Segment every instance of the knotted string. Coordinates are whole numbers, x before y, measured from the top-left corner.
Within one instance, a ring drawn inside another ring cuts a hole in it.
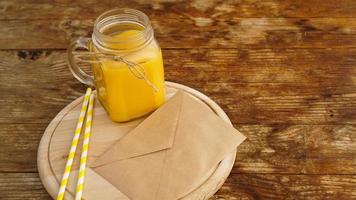
[[[130,61],[126,59],[125,59],[121,56],[116,55],[107,53],[95,52],[73,52],[74,58],[81,62],[95,64],[101,63],[100,59],[111,59],[115,61],[119,61],[125,63],[130,71],[136,78],[140,79],[144,79],[149,86],[156,92],[158,92],[158,90],[156,86],[147,78],[145,70],[143,66],[138,63]],[[94,56],[97,59],[93,59]]]

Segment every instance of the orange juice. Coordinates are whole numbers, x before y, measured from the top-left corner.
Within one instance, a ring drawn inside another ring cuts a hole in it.
[[[121,122],[130,120],[152,112],[163,103],[165,99],[164,74],[162,56],[161,50],[155,41],[151,41],[143,47],[132,52],[122,52],[115,54],[122,57],[126,60],[139,64],[144,70],[147,80],[149,81],[156,87],[157,91],[156,91],[143,79],[137,78],[125,63],[108,58],[101,59],[99,64],[93,64],[94,81],[97,91],[97,96],[113,121]],[[133,29],[111,34],[111,39],[115,39],[122,41],[126,39],[129,41],[132,36],[140,33],[141,29]],[[130,49],[136,46],[135,42],[140,42],[141,41],[134,41],[134,42],[122,43],[112,43],[107,47],[114,49]]]

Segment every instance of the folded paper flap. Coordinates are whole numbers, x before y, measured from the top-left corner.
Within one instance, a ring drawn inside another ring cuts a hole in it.
[[[246,138],[228,123],[222,119],[207,106],[203,103],[187,93],[179,92],[157,110],[127,135],[113,145],[95,161],[91,167],[131,199],[136,200],[144,199],[149,200],[159,200],[163,199],[168,200],[178,199],[182,197],[195,189],[200,185],[211,175],[211,171],[231,152]]]
[[[181,110],[176,108],[182,106],[182,92],[178,92],[169,102],[165,104],[153,114],[148,117],[144,122],[139,125],[132,131],[114,144],[96,160],[92,163],[90,167],[96,167],[100,166],[117,161],[140,156],[170,148],[173,146],[177,126]]]
[[[217,165],[242,142],[245,138],[242,134],[221,118],[211,109],[200,101],[185,93],[182,99],[181,112],[175,139],[175,146],[167,159],[167,166],[163,172],[164,174],[161,179],[160,189],[158,193],[156,199],[177,199],[181,197],[199,186],[206,180],[212,168],[216,168]]]
[[[193,131],[198,133],[201,132],[197,137],[197,140],[203,140],[207,137],[210,137],[213,143],[217,140],[222,141],[226,143],[231,143],[237,146],[241,144],[246,138],[245,136],[236,129],[229,123],[228,123],[216,114],[212,114],[212,110],[205,105],[202,104],[198,101],[193,98],[189,97],[188,95],[184,95],[182,99],[182,110],[180,117],[184,119],[180,124],[179,126],[183,126],[185,122],[189,124],[187,128],[183,129]],[[195,128],[191,126],[192,122],[190,120],[203,121],[201,122],[194,123]],[[216,137],[216,135],[217,134],[220,136]],[[223,147],[227,145],[221,145]],[[207,134],[209,132],[212,134]]]

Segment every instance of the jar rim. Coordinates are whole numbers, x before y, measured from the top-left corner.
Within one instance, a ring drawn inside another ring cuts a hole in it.
[[[108,45],[113,44],[120,44],[133,43],[137,44],[137,47],[147,44],[153,37],[153,31],[150,20],[146,14],[138,10],[129,8],[115,8],[102,13],[95,21],[94,28],[92,38],[94,43],[101,48],[105,49],[109,51],[115,51],[121,49],[116,49],[108,48]],[[139,25],[143,27],[143,30],[136,33],[125,38],[121,40],[110,35],[103,33],[102,31],[107,23],[114,23],[121,20],[123,20],[129,23],[134,23]]]

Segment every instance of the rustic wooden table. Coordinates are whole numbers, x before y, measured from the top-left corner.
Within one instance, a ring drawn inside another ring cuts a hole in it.
[[[102,12],[114,7],[128,7],[142,10],[151,17],[157,38],[163,50],[167,80],[184,84],[197,89],[208,95],[222,106],[238,129],[249,138],[238,150],[237,161],[230,177],[213,199],[356,199],[356,17],[356,0],[313,0],[309,1],[289,0],[188,1],[181,2],[159,1],[148,3],[141,1],[79,0],[72,4],[70,0],[39,1],[1,0],[0,6],[0,199],[51,199],[43,188],[37,173],[36,160],[37,146],[46,127],[57,112],[84,92],[86,87],[73,78],[66,65],[66,49],[68,41],[77,37],[90,35],[94,19]]]

